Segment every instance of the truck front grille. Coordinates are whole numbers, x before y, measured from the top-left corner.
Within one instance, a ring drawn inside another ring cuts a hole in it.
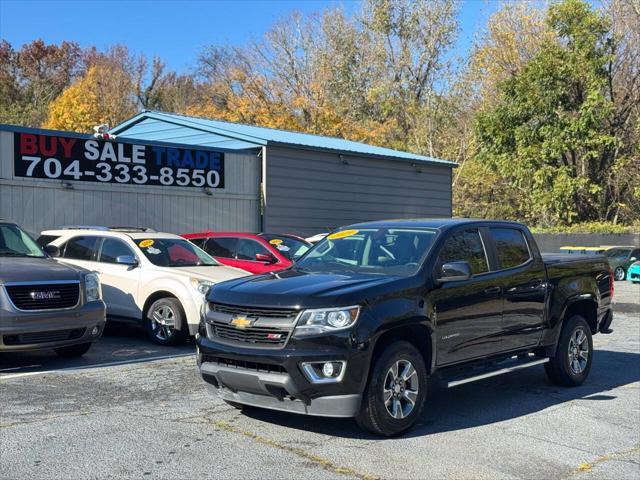
[[[290,330],[268,327],[255,327],[239,328],[220,322],[213,322],[209,324],[208,332],[214,336],[234,343],[249,344],[257,346],[269,346],[280,347],[285,345],[290,333]]]
[[[80,285],[78,281],[70,281],[68,282],[62,282],[19,284],[6,284],[5,288],[11,301],[16,308],[22,310],[48,310],[72,308],[79,303]]]
[[[261,308],[241,306],[221,304],[219,303],[210,302],[209,306],[212,311],[229,314],[230,315],[243,315],[249,317],[274,318],[287,319],[294,319],[299,313],[299,311],[294,309],[283,309]]]
[[[205,355],[202,360],[204,362],[218,363],[217,364],[235,368],[242,370],[249,370],[258,372],[275,373],[287,373],[286,369],[283,366],[264,363],[251,362],[245,361]]]
[[[6,345],[21,345],[47,343],[74,339],[81,338],[84,334],[86,330],[84,327],[79,329],[36,332],[14,335],[5,335],[2,342]]]

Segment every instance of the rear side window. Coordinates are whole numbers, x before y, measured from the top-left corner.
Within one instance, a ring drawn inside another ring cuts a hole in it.
[[[242,260],[247,260],[256,261],[256,254],[262,254],[266,255],[273,256],[264,246],[257,242],[258,241],[242,238],[238,239],[237,255],[237,259]]]
[[[234,258],[237,239],[232,237],[212,237],[207,240],[203,248],[208,254],[215,257]]]
[[[71,239],[67,242],[64,251],[63,257],[66,258],[81,260],[92,260],[96,257],[96,252],[100,237],[90,236],[79,236]]]
[[[187,240],[189,240],[189,241],[197,246],[202,249],[204,249],[204,243],[205,243],[207,239],[205,238],[192,238]]]
[[[441,274],[441,268],[444,263],[464,261],[468,263],[471,269],[473,275],[488,272],[489,268],[487,259],[482,241],[479,233],[477,229],[470,229],[455,233],[447,239],[438,257],[438,274]]]
[[[518,266],[524,264],[531,258],[528,246],[525,238],[523,234],[520,230],[509,228],[489,228],[496,247],[499,264],[501,269],[506,269]]]
[[[56,235],[40,235],[37,239],[36,241],[39,246],[43,247],[54,241],[60,237]]]
[[[135,256],[131,249],[121,240],[113,238],[105,238],[101,247],[99,261],[107,263],[116,263],[117,257],[122,256]]]

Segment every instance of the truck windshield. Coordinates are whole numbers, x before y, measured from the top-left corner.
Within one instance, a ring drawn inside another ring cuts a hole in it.
[[[41,258],[45,256],[41,249],[31,237],[15,225],[9,224],[0,224],[0,256],[27,257],[37,257]]]
[[[409,275],[415,273],[421,264],[430,248],[437,234],[437,230],[433,229],[411,228],[369,228],[365,229],[350,229],[332,233],[314,247],[296,263],[295,269],[310,272],[350,272],[373,273],[391,275]]]
[[[167,238],[155,238],[151,239],[139,239],[134,241],[143,253],[154,265],[164,267],[216,266],[219,266],[219,263],[202,250],[187,240]]]

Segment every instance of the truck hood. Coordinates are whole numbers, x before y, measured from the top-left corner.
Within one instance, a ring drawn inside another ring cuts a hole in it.
[[[66,280],[80,280],[82,276],[87,270],[58,262],[51,258],[23,257],[4,257],[0,256],[0,284],[12,282],[31,282],[35,283],[40,282]]]
[[[204,280],[208,280],[215,283],[219,283],[227,280],[236,279],[240,277],[250,275],[246,271],[232,267],[222,266],[197,266],[193,267],[171,267],[170,269],[172,273],[180,273],[186,276],[192,277]]]
[[[373,297],[396,289],[396,283],[406,282],[409,278],[396,276],[384,276],[372,274],[350,273],[312,273],[291,269],[262,275],[255,275],[231,281],[212,287],[207,298],[210,301],[242,306],[307,308],[335,306],[345,306],[361,303]]]

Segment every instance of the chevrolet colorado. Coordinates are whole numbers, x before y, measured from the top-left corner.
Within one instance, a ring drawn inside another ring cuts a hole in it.
[[[345,227],[327,236],[287,270],[237,279],[214,285],[208,294],[206,309],[197,334],[197,360],[203,379],[230,404],[239,408],[253,406],[329,417],[354,417],[360,426],[379,435],[392,436],[404,432],[416,422],[423,408],[429,376],[449,387],[541,364],[553,383],[569,386],[580,385],[588,377],[593,357],[592,334],[611,333],[613,276],[604,256],[541,255],[528,228],[516,222],[451,219],[368,222]]]

